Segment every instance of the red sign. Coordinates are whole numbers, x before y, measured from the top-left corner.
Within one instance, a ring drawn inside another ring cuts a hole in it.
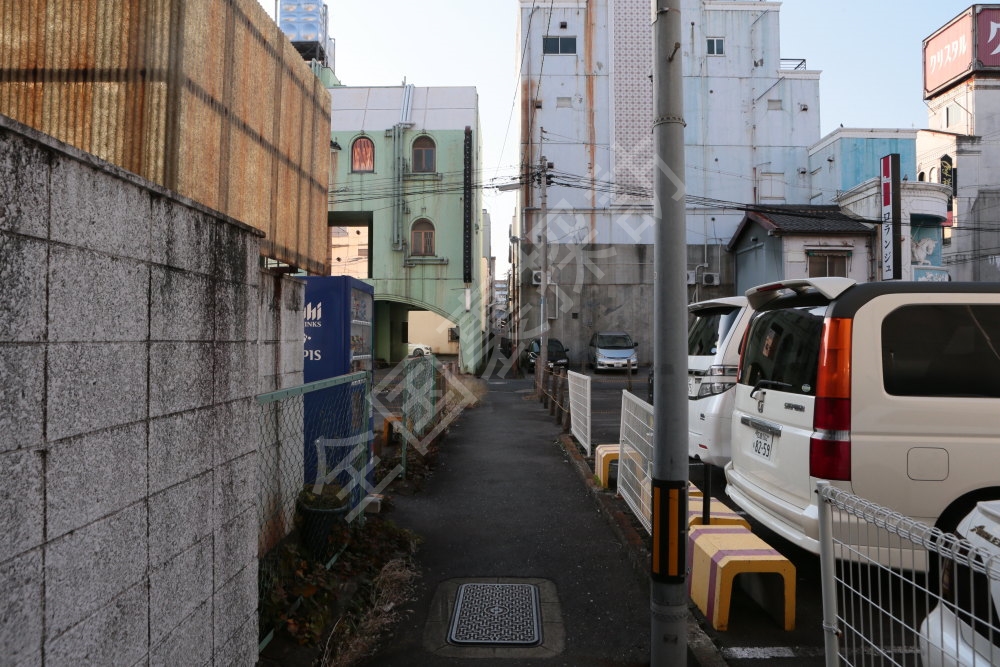
[[[977,41],[976,56],[981,67],[990,68],[1000,67],[1000,8],[982,9],[977,17]]]
[[[928,96],[972,70],[973,64],[973,23],[971,9],[924,41],[924,94]]]
[[[899,198],[900,183],[899,170],[899,154],[890,154],[880,159],[880,177],[882,208],[880,231],[880,247],[882,280],[893,280],[901,278],[901,208]]]

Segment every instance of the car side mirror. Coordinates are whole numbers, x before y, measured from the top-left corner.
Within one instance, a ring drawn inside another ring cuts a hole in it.
[[[633,348],[637,348],[639,345],[638,341],[633,343]]]

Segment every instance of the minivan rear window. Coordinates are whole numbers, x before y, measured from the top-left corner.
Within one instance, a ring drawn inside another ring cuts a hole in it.
[[[909,305],[898,308],[886,316],[881,327],[883,382],[886,393],[899,396],[939,396],[1000,398],[1000,305]]]
[[[806,395],[815,395],[815,382],[826,306],[789,308],[760,312],[751,323],[741,366],[739,382],[744,385],[755,386],[762,381],[772,382],[769,387],[791,393]]]
[[[700,309],[694,313],[689,325],[688,354],[692,356],[704,356],[716,354],[719,345],[724,339],[736,321],[741,310],[738,306]]]

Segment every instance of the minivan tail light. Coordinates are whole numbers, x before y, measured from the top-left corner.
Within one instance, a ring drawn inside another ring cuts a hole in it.
[[[817,377],[816,397],[850,399],[851,365],[851,348],[852,320],[844,318],[828,318],[824,321]]]
[[[843,318],[827,318],[824,323],[816,381],[816,398],[814,404],[813,434],[810,440],[810,475],[817,478],[846,481],[851,480],[851,443],[850,439],[851,419],[851,346],[852,320]]]
[[[812,437],[810,441],[810,476],[830,480],[849,481],[851,477],[851,454],[850,441],[833,441]]]

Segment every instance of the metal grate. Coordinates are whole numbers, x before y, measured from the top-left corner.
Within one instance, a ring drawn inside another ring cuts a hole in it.
[[[494,584],[472,583],[459,586],[448,639],[450,643],[460,645],[492,645],[535,646],[541,643],[540,605],[538,587],[532,584]]]
[[[575,372],[568,372],[569,394],[571,425],[571,432],[585,450],[588,456],[592,456],[591,437],[591,377]]]
[[[627,391],[623,390],[620,427],[620,449],[617,490],[648,533],[652,534],[652,512],[651,473],[653,454],[653,440],[654,422],[653,407],[649,404]]]

